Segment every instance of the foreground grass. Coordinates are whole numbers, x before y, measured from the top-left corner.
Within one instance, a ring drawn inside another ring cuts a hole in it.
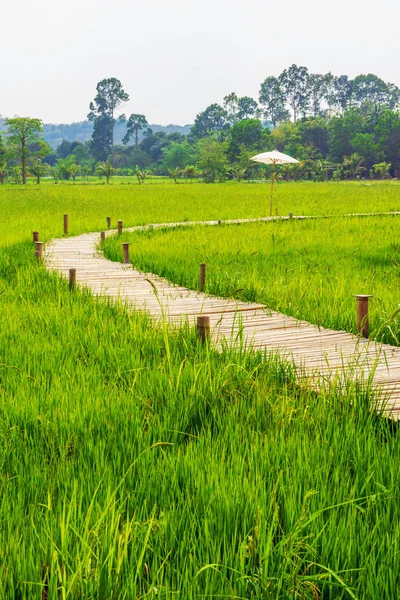
[[[107,239],[104,247],[105,255],[113,260],[122,260],[121,241],[131,240],[131,260],[137,268],[164,276],[170,280],[193,289],[198,289],[199,265],[202,261],[207,263],[207,275],[206,292],[222,296],[233,296],[250,301],[259,301],[278,311],[327,327],[356,332],[355,294],[372,294],[371,307],[371,337],[400,346],[400,323],[398,313],[400,298],[400,253],[399,230],[400,217],[378,217],[374,218],[342,218],[248,224],[211,227],[204,226],[173,229],[150,229]]]
[[[41,240],[45,241],[63,234],[63,213],[69,213],[70,235],[105,229],[106,217],[110,215],[114,228],[118,219],[123,219],[126,225],[169,222],[177,221],[258,217],[267,215],[269,196],[269,186],[260,184],[232,183],[211,185],[201,184],[172,184],[168,183],[136,185],[71,185],[47,183],[39,186],[0,186],[0,245],[11,244],[30,239],[32,230],[40,230]],[[400,210],[400,184],[395,182],[376,183],[294,183],[277,185],[275,200],[280,214],[302,214],[306,215],[343,214],[351,212],[379,212]]]
[[[294,373],[274,359],[262,362],[260,355],[225,353],[220,355],[199,346],[190,330],[153,329],[147,318],[95,300],[86,292],[68,293],[67,284],[34,263],[31,244],[22,244],[0,251],[0,413],[1,458],[0,481],[0,597],[6,599],[215,598],[332,598],[393,599],[397,594],[400,529],[399,476],[400,445],[396,428],[367,411],[368,395],[359,390],[321,396],[296,387]]]

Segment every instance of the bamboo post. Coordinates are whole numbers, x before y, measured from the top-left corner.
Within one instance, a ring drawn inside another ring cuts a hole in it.
[[[35,243],[39,241],[39,232],[37,231],[33,231],[32,235],[33,237],[33,242]]]
[[[35,255],[38,260],[39,261],[43,260],[42,259],[43,243],[44,242],[36,241],[35,244]]]
[[[272,217],[273,198],[273,194],[275,177],[275,160],[272,164],[272,169],[271,184],[271,188],[270,207],[270,217]]]
[[[122,243],[123,249],[124,264],[129,264],[130,262],[129,251],[129,247],[130,243],[128,242]]]
[[[64,214],[63,221],[64,219],[64,234],[67,235],[68,233],[68,214]]]
[[[222,222],[219,218],[218,223],[219,226],[220,224],[221,226]]]
[[[368,314],[368,300],[373,296],[369,295],[356,295],[357,303],[357,323],[358,333],[362,335],[363,337],[368,338],[369,323]]]
[[[103,244],[105,240],[105,233],[106,232],[102,231],[100,233],[100,243]]]
[[[208,316],[202,315],[204,316],[198,316],[197,319],[197,333],[199,338],[202,343],[204,343],[209,339],[210,335],[210,317]]]
[[[69,287],[70,291],[74,291],[76,286],[76,269],[74,268],[70,268],[69,271]]]
[[[106,220],[108,230],[109,229],[111,228],[111,217],[107,217]]]
[[[289,219],[292,220],[293,218],[293,214],[291,211],[289,214]]]
[[[118,234],[120,235],[122,233],[123,227],[123,222],[122,220],[118,220]]]
[[[200,291],[203,292],[204,290],[206,278],[206,263],[201,263],[200,266],[199,286]]]

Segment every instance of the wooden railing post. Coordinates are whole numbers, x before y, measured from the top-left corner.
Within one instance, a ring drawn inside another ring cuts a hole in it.
[[[289,214],[289,219],[292,220],[293,218],[293,214],[291,211]]]
[[[33,237],[33,242],[35,243],[39,241],[39,232],[37,231],[33,231],[32,235]]]
[[[200,266],[199,286],[200,291],[203,292],[204,290],[206,279],[206,263],[201,263]]]
[[[357,303],[357,323],[358,333],[362,335],[363,337],[368,338],[369,329],[368,306],[368,300],[373,296],[369,295],[356,295]]]
[[[198,316],[197,319],[197,333],[199,338],[202,343],[204,343],[209,339],[210,335],[210,317],[208,316],[202,315],[204,316]]]
[[[64,226],[64,234],[67,235],[68,233],[68,214],[64,214],[63,218]]]
[[[105,233],[106,232],[102,231],[100,233],[100,243],[103,244],[105,240]]]
[[[111,217],[107,217],[106,220],[108,230],[109,229],[111,228]]]
[[[120,235],[122,233],[123,227],[123,222],[122,220],[118,220],[118,234]]]
[[[130,243],[128,242],[122,243],[123,249],[124,264],[129,264],[130,262],[129,251],[129,247]]]
[[[38,261],[41,261],[42,259],[43,242],[37,241],[35,243],[35,255]]]
[[[74,291],[76,286],[76,269],[74,268],[70,268],[69,271],[69,287],[70,291]]]

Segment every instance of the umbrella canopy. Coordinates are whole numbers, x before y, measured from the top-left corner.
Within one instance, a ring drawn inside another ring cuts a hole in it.
[[[260,162],[266,164],[287,164],[292,163],[290,164],[298,163],[299,161],[291,157],[276,150],[270,152],[266,152],[258,154],[250,159],[256,162]]]
[[[271,191],[270,208],[270,216],[272,216],[273,190],[274,181],[275,177],[275,165],[290,164],[294,164],[299,162],[299,161],[291,157],[276,150],[272,150],[274,151],[261,153],[252,157],[251,156],[251,160],[269,165],[272,165]]]

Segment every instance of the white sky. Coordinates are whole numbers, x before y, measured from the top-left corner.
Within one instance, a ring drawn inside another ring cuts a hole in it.
[[[383,4],[370,0],[337,0],[333,4],[316,0],[139,0],[18,0],[0,0],[0,115],[38,117],[46,122],[66,123],[85,119],[98,81],[106,77],[119,77],[131,99],[123,109],[125,113],[144,113],[150,123],[192,123],[197,113],[213,102],[222,102],[223,96],[233,91],[257,98],[260,84],[268,75],[276,75],[293,63],[307,66],[310,71],[350,75],[371,72],[400,86],[400,37],[399,33],[400,5],[399,0],[388,0]]]

